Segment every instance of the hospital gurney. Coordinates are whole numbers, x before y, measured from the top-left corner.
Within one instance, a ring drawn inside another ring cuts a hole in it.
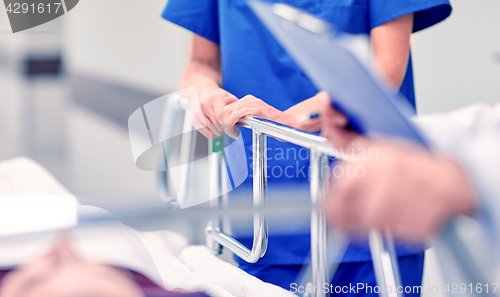
[[[328,144],[325,139],[268,121],[249,117],[241,119],[240,126],[254,130],[254,175],[253,207],[250,211],[254,212],[253,245],[251,250],[247,248],[228,234],[223,225],[224,215],[234,213],[235,209],[227,207],[227,195],[220,195],[227,192],[228,183],[224,181],[223,158],[222,153],[209,153],[207,158],[211,172],[210,195],[206,195],[209,188],[203,190],[203,195],[212,197],[210,210],[213,214],[206,230],[206,239],[208,247],[216,254],[220,253],[224,247],[248,262],[255,262],[265,255],[268,242],[267,222],[266,211],[270,210],[270,206],[266,204],[267,197],[266,160],[266,139],[268,135],[311,149],[311,166],[319,173],[328,156],[347,159]],[[190,106],[184,94],[194,92],[182,90],[152,101],[134,113],[129,120],[129,130],[133,151],[137,166],[143,169],[167,171],[167,190],[170,201],[169,208],[176,209],[183,202],[185,206],[194,205],[188,194],[188,181],[189,173],[198,170],[192,170],[190,165],[198,161],[194,158],[197,131],[192,128],[190,121]],[[321,200],[325,185],[321,174],[312,174],[311,191],[312,208],[311,236],[312,250],[312,287],[320,288],[330,277],[327,240],[328,230],[321,208]],[[375,272],[379,288],[398,287],[400,279],[393,244],[389,233],[382,236],[380,232],[372,231],[369,238]],[[485,273],[481,273],[482,268],[468,254],[463,241],[457,237],[455,230],[444,233],[440,244],[448,255],[452,255],[453,260],[460,262],[457,269],[463,272],[462,281],[486,282]],[[173,150],[169,143],[173,141],[180,143],[180,148],[175,158],[182,159],[181,165],[189,164],[189,166],[178,166],[173,173],[166,163],[167,155]],[[155,147],[161,149],[157,151],[165,157],[158,159],[152,158],[149,166],[142,158]],[[193,207],[180,213],[207,213],[206,208]],[[133,133],[141,133],[146,141],[142,146],[134,145],[134,141],[139,137]],[[379,294],[386,296],[403,295],[397,291],[381,290]],[[177,179],[174,192],[171,186],[172,174]],[[321,290],[315,290],[315,296],[324,296]],[[180,127],[184,129],[178,135],[175,129]],[[439,265],[445,268],[446,262]]]
[[[254,263],[264,256],[266,252],[268,241],[267,217],[262,210],[266,206],[267,198],[267,136],[275,137],[295,144],[310,149],[312,176],[310,189],[312,205],[311,224],[311,241],[312,285],[315,296],[328,296],[320,290],[324,284],[330,282],[328,247],[328,229],[325,217],[321,207],[323,195],[326,187],[325,170],[328,166],[328,156],[349,160],[347,156],[343,155],[329,144],[324,138],[290,128],[273,122],[247,116],[239,121],[239,126],[253,130],[253,198],[254,214],[253,233],[254,237],[252,249],[246,247],[224,231],[222,215],[218,212],[214,214],[206,229],[207,245],[216,254],[220,254],[224,247],[249,263]],[[373,230],[369,236],[369,240],[377,282],[380,288],[395,288],[401,285],[394,246],[389,233],[382,236],[380,232]],[[211,200],[211,206],[215,209],[227,204],[227,181],[223,180],[223,153],[216,153],[210,160],[210,197],[218,197]],[[177,94],[170,97],[167,104],[169,117],[174,114],[178,117],[180,113],[184,113],[183,127],[189,126],[190,112],[186,98]],[[183,130],[181,147],[183,152],[181,156],[187,161],[193,157],[196,138],[194,129]],[[188,166],[184,170],[183,179],[180,183],[180,187],[176,187],[177,197],[181,199],[187,189]],[[380,296],[396,296],[401,295],[395,290],[391,292],[380,290]],[[216,144],[210,143],[209,148]]]

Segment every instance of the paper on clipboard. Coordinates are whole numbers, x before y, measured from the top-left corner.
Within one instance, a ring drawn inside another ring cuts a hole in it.
[[[318,88],[327,92],[333,100],[333,105],[347,117],[351,126],[356,130],[367,135],[376,134],[382,134],[410,139],[426,146],[426,140],[409,119],[411,108],[408,103],[395,92],[384,86],[367,67],[367,61],[363,60],[352,45],[359,40],[359,36],[343,33],[336,34],[330,24],[300,10],[284,4],[274,4],[251,0],[249,5],[260,19],[310,78]]]

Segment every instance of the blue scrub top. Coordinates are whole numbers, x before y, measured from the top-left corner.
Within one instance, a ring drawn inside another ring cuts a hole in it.
[[[319,91],[258,19],[247,5],[245,0],[169,0],[162,17],[203,37],[220,45],[223,88],[239,98],[249,94],[256,96],[276,108],[283,111],[298,103],[315,95]],[[427,28],[447,18],[451,12],[449,0],[284,0],[271,2],[286,3],[307,11],[335,25],[338,30],[352,34],[360,33],[369,34],[373,28],[407,14],[414,13],[414,32]],[[309,161],[306,150],[289,143],[280,142],[272,138],[268,138],[268,183],[299,182],[307,182]],[[293,236],[270,236],[267,254],[259,263],[285,264],[302,264],[309,252],[310,242],[308,234]],[[415,105],[411,58],[400,91],[414,107]],[[369,250],[365,244],[348,249],[343,261],[364,261],[371,260]],[[242,132],[250,173],[252,172],[251,130],[242,128]],[[413,253],[412,249],[403,248],[399,254]],[[250,185],[253,179],[249,176],[244,184]],[[251,246],[251,239],[241,239]]]

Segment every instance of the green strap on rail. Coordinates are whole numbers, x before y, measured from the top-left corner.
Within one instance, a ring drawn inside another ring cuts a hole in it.
[[[216,153],[223,152],[224,146],[224,136],[222,136],[211,140],[212,146],[212,152]]]

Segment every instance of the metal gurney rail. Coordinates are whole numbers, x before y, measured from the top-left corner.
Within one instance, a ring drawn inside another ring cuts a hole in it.
[[[253,130],[253,204],[255,208],[265,207],[267,200],[267,135],[310,149],[311,178],[310,190],[313,207],[311,215],[311,255],[313,287],[317,288],[312,296],[329,296],[322,291],[323,284],[330,282],[328,249],[328,227],[321,205],[325,189],[327,184],[324,171],[328,166],[328,157],[332,156],[342,159],[348,159],[329,144],[325,138],[299,131],[276,123],[247,116],[240,120],[239,125]],[[216,253],[220,253],[223,247],[225,247],[246,261],[252,263],[256,262],[265,255],[268,242],[267,218],[261,211],[254,211],[254,234],[253,245],[251,250],[224,232],[222,216],[214,215],[206,230],[207,238],[207,245]],[[371,231],[369,237],[370,247],[377,281],[379,288],[392,288],[391,293],[386,290],[380,290],[380,296],[399,296],[396,287],[400,285],[400,279],[394,247],[389,235],[384,239],[378,231]],[[222,188],[227,184],[221,179],[222,154],[218,156],[210,166],[212,179],[211,184],[212,197],[220,197],[211,201],[212,207],[217,208],[227,203],[227,196]]]
[[[222,181],[221,168],[223,156],[217,153],[209,155],[212,183],[210,197],[219,197],[211,200],[212,206],[220,209],[209,209],[212,214],[210,223],[206,230],[207,245],[219,254],[224,246],[248,262],[255,262],[265,255],[268,243],[267,220],[265,215],[271,208],[267,204],[266,140],[268,135],[311,149],[311,167],[320,173],[328,157],[332,155],[342,159],[346,157],[338,153],[324,138],[316,136],[268,121],[250,117],[246,117],[240,120],[239,125],[253,130],[254,153],[254,191],[253,195],[254,209],[254,239],[252,249],[249,249],[224,232],[222,216],[236,210],[223,206],[227,202],[226,189],[228,183]],[[190,164],[175,172],[180,182],[176,184],[171,183],[172,174],[167,164],[163,164],[168,175],[161,176],[163,185],[167,191],[169,217],[174,218],[181,214],[177,211],[180,205],[179,201],[187,197],[189,170],[195,156],[196,131],[192,127],[190,117],[190,105],[182,91],[153,100],[153,105],[144,106],[137,110],[129,120],[129,132],[134,154],[134,141],[138,142],[135,152],[136,164],[140,163],[138,158],[149,152],[162,153],[164,158],[151,158],[154,164],[159,160],[164,163],[171,152],[179,153],[173,155],[180,164]],[[441,267],[445,267],[450,275],[449,283],[488,283],[490,271],[494,261],[481,262],[475,258],[471,248],[465,245],[465,238],[460,237],[460,224],[454,219],[448,224],[436,245],[436,249],[443,257]],[[325,184],[322,174],[312,174],[311,188],[312,212],[311,236],[313,276],[314,287],[319,287],[329,281],[328,260],[327,225],[320,207]],[[383,238],[377,231],[371,231],[369,239],[378,287],[393,287],[400,284],[395,254],[389,233]],[[165,212],[156,213],[135,209],[126,210],[120,214],[120,219],[150,222],[164,218]],[[101,218],[96,217],[80,218],[78,223],[92,223],[110,219],[106,216]],[[398,296],[397,290],[381,292],[381,296]],[[205,208],[189,210],[195,216],[207,212]],[[146,119],[156,120],[157,126],[148,126]],[[158,170],[158,166],[149,166],[144,165],[145,170]],[[178,134],[177,127],[182,127],[182,136],[177,138]],[[161,150],[150,150],[155,145],[161,145]],[[172,147],[180,142],[180,149],[174,151]],[[320,289],[313,296],[324,296]],[[145,143],[152,146],[143,146],[142,138],[146,139]],[[449,265],[452,260],[457,265]]]

